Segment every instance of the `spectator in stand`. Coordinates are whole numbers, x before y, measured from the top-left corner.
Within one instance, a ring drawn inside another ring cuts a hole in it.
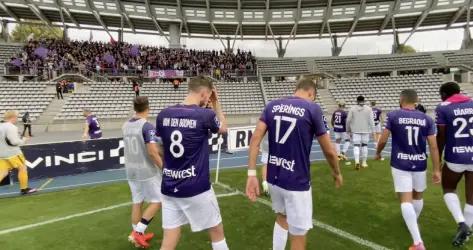
[[[173,82],[173,86],[176,91],[178,89],[180,85],[180,81],[178,79],[174,79]]]
[[[428,112],[427,111],[425,107],[419,102],[415,104],[415,109],[424,113]]]
[[[31,67],[38,67],[35,65],[41,65],[41,69],[37,70],[36,74],[44,74],[45,77],[53,77],[57,70],[69,70],[74,68],[78,68],[82,71],[90,71],[99,73],[103,71],[117,73],[124,70],[143,72],[143,69],[156,70],[180,70],[191,71],[192,74],[204,74],[211,75],[216,73],[219,68],[219,77],[224,77],[230,74],[243,72],[245,70],[255,69],[256,61],[251,52],[246,52],[238,49],[236,53],[232,53],[221,51],[208,51],[188,49],[176,49],[133,45],[125,43],[110,43],[69,41],[49,39],[31,40],[25,46],[22,52],[17,54],[16,58],[21,59],[23,66],[26,70],[31,72]],[[40,55],[34,51],[38,49],[43,52]],[[130,53],[133,49],[134,53]]]
[[[135,94],[137,98],[140,94],[140,88],[139,84],[135,81],[133,81],[133,89],[135,93]]]
[[[29,138],[30,137],[32,137],[32,134],[31,129],[32,131],[31,124],[32,124],[29,112],[28,111],[23,115],[22,120],[24,128],[23,132],[22,133],[22,137],[24,137],[27,129],[28,129]]]
[[[56,87],[57,99],[60,100],[58,99],[63,99],[63,87],[62,82],[58,82],[56,83]]]

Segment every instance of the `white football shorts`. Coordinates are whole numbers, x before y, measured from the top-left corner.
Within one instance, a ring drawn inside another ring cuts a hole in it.
[[[469,164],[458,164],[446,162],[447,167],[454,172],[458,173],[469,172],[473,172],[473,165]]]
[[[194,232],[202,231],[216,226],[223,222],[222,220],[216,196],[213,189],[209,190],[196,196],[185,198],[177,198],[163,195],[163,205],[162,209],[163,227],[165,229],[173,229],[190,223],[191,230]]]
[[[130,180],[128,181],[130,188],[132,197],[132,201],[135,205],[141,203],[145,201],[151,203],[159,203],[162,201],[161,186],[161,178],[157,176],[143,181]]]
[[[427,186],[426,179],[426,171],[419,172],[411,171],[406,171],[397,169],[392,166],[392,176],[393,176],[395,192],[399,193],[406,192],[411,192],[414,190],[417,192],[421,192],[425,191]]]
[[[312,219],[313,210],[312,199],[312,194],[311,189],[307,191],[290,191],[271,184],[269,184],[270,195],[272,202],[272,208],[274,212],[286,215],[289,226],[289,233],[295,235],[299,234],[292,232],[291,228],[295,228],[299,231],[306,231],[310,230],[313,226]]]

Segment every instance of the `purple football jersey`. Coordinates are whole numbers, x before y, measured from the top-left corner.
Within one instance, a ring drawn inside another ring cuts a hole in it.
[[[158,116],[156,124],[157,130],[157,135],[161,137],[164,149],[164,162],[162,188],[162,193],[169,196],[182,198],[195,196],[211,189],[209,169],[209,152],[208,141],[209,131],[216,134],[219,130],[220,124],[213,110],[202,108],[196,105],[175,105],[162,110]]]
[[[265,108],[260,118],[267,126],[268,130],[269,153],[267,181],[272,184],[287,190],[296,191],[306,191],[310,189],[310,154],[312,143],[314,136],[319,136],[323,135],[327,132],[322,111],[319,105],[309,101],[296,97],[288,97],[270,102]]]
[[[332,116],[332,120],[334,129],[334,132],[346,132],[346,121],[348,114],[346,111],[339,109],[334,112]]]
[[[98,139],[102,137],[102,133],[100,124],[97,117],[94,115],[89,115],[86,119],[89,129],[88,132],[90,138],[93,139]]]
[[[392,136],[391,162],[391,166],[397,169],[408,171],[425,171],[427,167],[427,154],[426,152],[427,136],[434,135],[436,134],[436,130],[433,119],[422,112],[416,110],[400,109],[388,113],[387,115],[385,127],[391,132]]]
[[[473,101],[467,97],[460,96],[459,100],[449,99],[445,102],[441,103],[436,109],[436,123],[439,125],[445,125],[446,129],[446,138],[444,156],[446,162],[458,164],[473,164]]]
[[[381,113],[382,115],[382,110],[378,108],[374,107],[372,107],[373,114],[374,120],[374,122],[376,125],[380,123]]]

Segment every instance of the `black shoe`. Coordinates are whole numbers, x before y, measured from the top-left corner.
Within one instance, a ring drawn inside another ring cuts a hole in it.
[[[472,234],[471,229],[464,223],[459,223],[459,225],[457,231],[457,232],[452,242],[452,245],[458,247],[463,245],[469,238]]]
[[[27,195],[32,194],[37,192],[39,190],[32,188],[24,188],[26,189],[21,189],[21,194],[23,195]]]

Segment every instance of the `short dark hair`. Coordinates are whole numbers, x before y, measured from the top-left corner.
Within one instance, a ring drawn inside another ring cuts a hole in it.
[[[376,101],[371,101],[371,106],[376,106]]]
[[[301,78],[297,83],[296,87],[296,91],[302,89],[306,91],[312,90],[312,89],[316,91],[317,87],[315,83],[312,79],[306,78]]]
[[[457,83],[452,81],[453,82],[447,82],[441,85],[440,90],[439,88],[439,93],[443,101],[455,94],[459,94],[461,92],[460,87]]]
[[[135,98],[133,103],[134,109],[135,112],[140,113],[146,111],[148,108],[149,110],[149,102],[148,97],[144,96],[139,96]]]
[[[188,84],[188,90],[192,92],[197,92],[203,87],[207,88],[211,90],[214,88],[213,82],[211,78],[204,76],[197,76],[191,78]]]
[[[400,95],[403,101],[408,103],[411,104],[415,104],[418,100],[418,96],[416,90],[412,89],[404,89],[406,90],[402,90]]]
[[[364,96],[361,95],[357,97],[357,102],[364,102],[365,100]]]

